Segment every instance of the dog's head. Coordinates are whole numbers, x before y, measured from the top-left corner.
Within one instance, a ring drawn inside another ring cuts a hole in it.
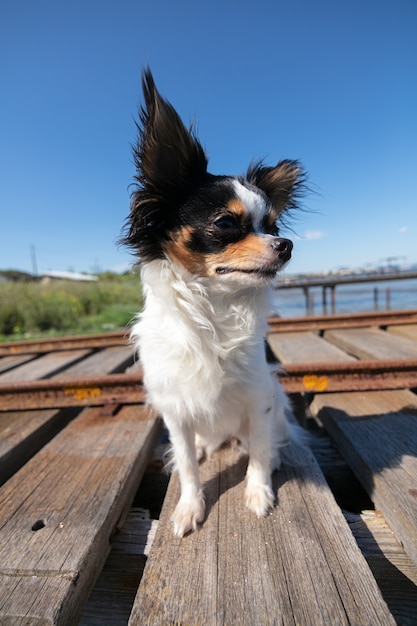
[[[224,281],[234,279],[243,284],[268,283],[291,257],[292,241],[279,237],[279,223],[288,210],[296,207],[303,188],[304,176],[298,161],[282,160],[274,167],[267,167],[260,163],[251,166],[245,177],[229,176],[215,176],[207,172],[207,156],[194,133],[186,129],[175,110],[157,91],[151,73],[147,70],[142,77],[145,105],[140,112],[138,144],[134,149],[137,186],[132,196],[131,209],[126,235],[122,241],[136,251],[142,263],[165,258],[183,266],[192,274]]]

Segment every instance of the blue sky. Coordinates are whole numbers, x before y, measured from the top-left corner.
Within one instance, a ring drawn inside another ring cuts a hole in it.
[[[212,0],[202,3],[196,1],[88,0],[2,0],[0,7],[0,67],[1,101],[0,132],[0,267],[32,271],[31,249],[35,250],[38,269],[87,271],[127,269],[133,258],[115,243],[129,210],[129,185],[134,174],[130,147],[136,138],[134,120],[141,97],[140,74],[143,65],[150,65],[160,91],[173,103],[186,123],[196,119],[199,136],[209,155],[209,170],[216,174],[243,174],[252,158],[264,158],[269,165],[284,157],[302,160],[315,193],[306,198],[305,209],[293,221],[294,255],[286,273],[317,271],[376,263],[388,257],[400,257],[402,261],[417,262],[417,0]]]

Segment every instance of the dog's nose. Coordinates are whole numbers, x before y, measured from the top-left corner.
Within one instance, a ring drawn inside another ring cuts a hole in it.
[[[278,258],[284,262],[287,262],[291,257],[291,253],[293,246],[292,241],[288,239],[275,237],[271,244],[274,249],[278,252]]]

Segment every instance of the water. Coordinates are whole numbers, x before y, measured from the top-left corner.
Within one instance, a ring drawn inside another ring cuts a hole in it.
[[[335,313],[354,313],[372,311],[417,309],[417,279],[380,281],[365,283],[338,285],[335,289]],[[283,317],[298,317],[306,315],[306,301],[304,293],[301,288],[275,290],[274,312]],[[309,288],[314,304],[312,315],[323,315],[322,292],[322,287]],[[331,314],[331,298],[330,291],[328,288],[326,292],[327,304],[327,313]],[[375,306],[374,289],[377,289],[377,306]]]

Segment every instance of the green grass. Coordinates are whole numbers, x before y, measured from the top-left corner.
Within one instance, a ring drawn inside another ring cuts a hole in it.
[[[0,341],[6,341],[73,334],[85,334],[109,331],[126,327],[140,308],[142,302],[139,278],[129,274],[121,276],[105,274],[96,282],[55,281],[45,284],[38,282],[8,282],[0,284]]]

